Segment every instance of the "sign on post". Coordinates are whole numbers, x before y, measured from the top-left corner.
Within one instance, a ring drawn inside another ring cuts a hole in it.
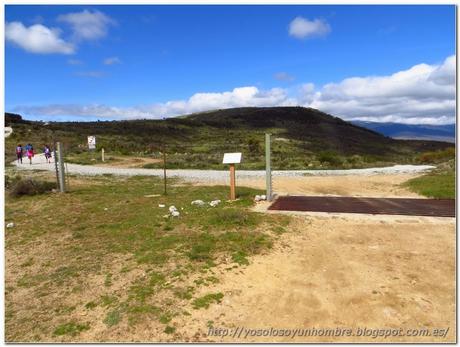
[[[242,153],[224,153],[223,164],[236,164],[241,162]]]
[[[94,136],[88,136],[88,146],[89,150],[96,149],[96,137]]]
[[[234,200],[236,199],[235,182],[235,164],[237,164],[241,162],[242,153],[225,153],[224,156],[223,160],[223,164],[230,164],[230,200]]]

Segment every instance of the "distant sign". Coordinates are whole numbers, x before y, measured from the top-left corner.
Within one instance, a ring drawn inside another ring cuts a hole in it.
[[[223,164],[234,164],[239,163],[241,162],[242,154],[243,153],[224,153],[223,162]]]
[[[96,149],[96,137],[94,136],[88,136],[88,148],[91,149]]]

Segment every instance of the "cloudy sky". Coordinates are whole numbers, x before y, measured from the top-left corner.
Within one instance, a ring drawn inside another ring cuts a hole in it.
[[[30,119],[55,120],[73,120],[163,118],[214,109],[245,106],[279,106],[292,105],[316,108],[347,120],[362,120],[419,124],[443,124],[455,122],[455,7],[450,5],[436,6],[317,6],[310,5],[280,6],[49,6],[7,5],[5,29],[6,89],[6,111],[19,113]]]

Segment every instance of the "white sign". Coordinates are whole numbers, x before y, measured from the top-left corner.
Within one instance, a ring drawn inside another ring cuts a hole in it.
[[[96,137],[94,136],[88,136],[88,148],[91,149],[96,149]]]
[[[242,153],[224,153],[223,162],[223,164],[233,164],[240,163],[241,161]]]

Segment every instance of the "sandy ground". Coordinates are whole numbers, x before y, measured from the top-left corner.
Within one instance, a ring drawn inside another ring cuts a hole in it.
[[[273,192],[279,195],[314,195],[337,196],[376,197],[421,197],[400,186],[404,182],[415,177],[420,176],[420,174],[393,174],[391,175],[353,176],[315,176],[293,177],[277,177],[273,178]],[[261,189],[265,189],[265,179],[240,179],[237,183],[238,185]]]
[[[225,296],[221,304],[212,306],[207,310],[194,311],[191,318],[181,331],[185,340],[238,342],[388,342],[392,341],[419,342],[455,342],[455,223],[453,219],[444,218],[338,216],[305,216],[297,216],[294,227],[296,231],[285,234],[270,255],[254,256],[252,263],[243,270],[234,272],[222,272],[221,283],[214,288],[213,292],[222,292]],[[295,329],[337,329],[353,328],[353,334],[359,334],[359,329],[400,329],[407,335],[409,329],[429,329],[430,334],[436,333],[434,329],[444,329],[445,337],[413,337],[403,336],[379,338],[356,336],[344,337],[298,336],[294,338],[277,336],[251,336],[263,334],[263,330],[291,329],[291,335]]]
[[[133,157],[113,156],[109,156],[115,159],[115,161],[109,161],[95,165],[97,167],[106,167],[129,168],[141,168],[147,164],[159,163],[163,161],[161,159],[157,159],[145,157]]]

